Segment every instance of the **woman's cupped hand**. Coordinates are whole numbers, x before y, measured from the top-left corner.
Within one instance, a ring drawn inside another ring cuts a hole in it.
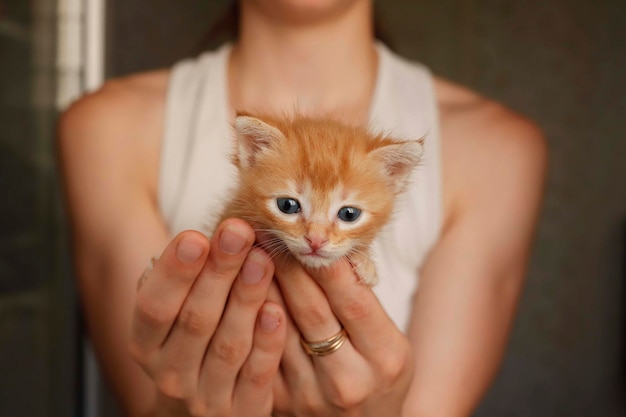
[[[248,224],[238,219],[228,219],[219,226],[210,240],[199,232],[185,231],[176,236],[140,281],[137,292],[130,341],[130,353],[154,382],[156,389],[155,415],[228,416],[264,417],[273,416],[400,416],[413,373],[411,349],[407,339],[386,314],[371,288],[359,283],[347,262],[342,260],[327,268],[307,270],[292,260],[277,259],[275,264],[263,250],[252,246],[255,240],[254,232]],[[301,341],[316,342],[328,339],[343,332],[343,343],[326,356],[308,354]]]
[[[155,415],[230,416],[266,417],[271,414],[273,405],[273,386],[285,344],[286,321],[283,309],[278,305],[267,301],[268,291],[274,272],[273,263],[265,252],[252,246],[255,236],[251,228],[242,220],[230,219],[219,225],[210,241],[202,233],[187,231],[176,236],[140,282],[137,292],[130,341],[130,350],[132,355],[154,382],[157,390]]]

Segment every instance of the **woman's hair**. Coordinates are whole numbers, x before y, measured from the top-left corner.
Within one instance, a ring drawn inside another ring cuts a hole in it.
[[[231,41],[236,40],[239,32],[239,21],[240,5],[238,0],[230,0],[224,11],[216,21],[211,25],[206,33],[200,41],[198,45],[199,52],[214,48],[226,41]],[[374,35],[376,39],[383,43],[391,49],[393,49],[393,44],[379,17],[379,13],[374,13]]]
[[[202,51],[213,48],[226,41],[236,40],[239,30],[239,18],[240,6],[238,0],[230,0],[224,11],[210,27],[201,40],[199,44],[199,49]]]

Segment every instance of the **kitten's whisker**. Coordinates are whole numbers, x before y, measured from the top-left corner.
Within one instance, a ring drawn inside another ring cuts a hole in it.
[[[349,262],[353,266],[357,263],[355,258],[357,257],[364,258],[370,258],[370,256],[368,252],[359,248],[352,248],[345,256],[345,257]]]
[[[285,246],[275,247],[269,254],[271,260],[278,259],[282,256],[286,256],[290,253],[287,247]]]
[[[261,246],[266,247],[271,247],[284,245],[284,242],[280,239],[274,239],[272,240],[271,240],[260,242]]]
[[[275,243],[267,245],[264,245],[264,248],[270,252],[278,249],[282,249],[281,250],[286,247],[282,242],[275,242]]]
[[[261,243],[266,246],[269,246],[275,244],[280,244],[284,242],[282,240],[277,238],[278,239],[271,239],[265,240],[262,242]]]
[[[275,254],[282,251],[288,250],[287,246],[286,246],[282,240],[278,239],[272,241],[263,243],[263,247],[267,252],[268,250],[268,254],[271,257]]]
[[[271,259],[277,258],[280,255],[286,252],[284,248],[278,247],[276,248],[273,249],[275,250],[270,251],[269,255]]]
[[[270,228],[264,229],[258,228],[254,228],[252,229],[256,232],[268,232],[273,235],[277,237],[276,234],[280,232],[275,229],[268,229]]]

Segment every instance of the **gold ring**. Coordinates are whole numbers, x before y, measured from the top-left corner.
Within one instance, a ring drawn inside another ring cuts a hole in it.
[[[325,356],[330,354],[338,350],[342,346],[345,341],[347,334],[343,327],[340,332],[324,340],[312,342],[307,341],[301,338],[301,343],[303,347],[307,354],[314,356]]]

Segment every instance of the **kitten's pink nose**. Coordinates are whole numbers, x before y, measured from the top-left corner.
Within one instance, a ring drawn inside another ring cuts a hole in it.
[[[306,241],[307,241],[309,246],[313,252],[317,251],[318,250],[325,245],[328,241],[323,235],[310,234],[310,235],[305,236]]]

